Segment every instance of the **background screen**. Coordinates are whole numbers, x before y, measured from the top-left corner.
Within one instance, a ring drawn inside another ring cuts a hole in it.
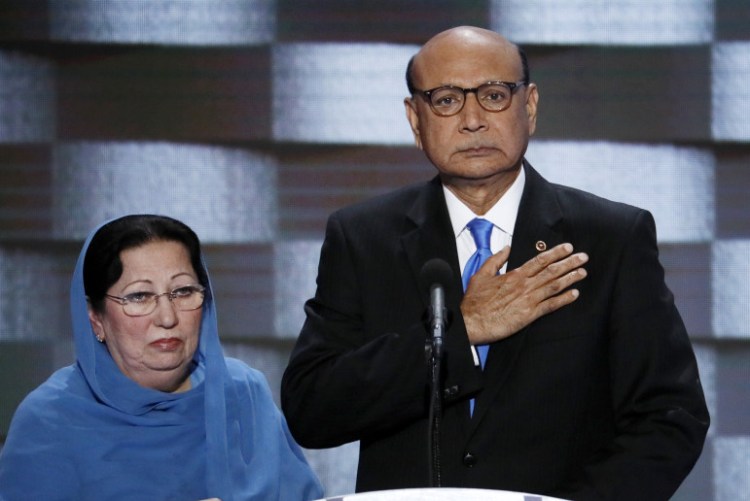
[[[434,170],[414,145],[403,111],[405,64],[425,40],[447,27],[470,24],[497,30],[525,47],[540,94],[540,123],[526,157],[546,178],[649,209],[656,218],[662,262],[695,346],[713,422],[702,457],[675,500],[742,499],[750,490],[750,215],[750,3],[744,0],[491,0],[457,1],[435,0],[225,0],[0,0],[0,442],[19,400],[57,368],[74,361],[68,306],[69,280],[84,236],[105,219],[131,212],[157,212],[179,218],[194,228],[204,243],[217,300],[222,339],[226,352],[265,372],[277,399],[281,375],[303,320],[302,303],[314,293],[317,262],[326,218],[336,208],[434,175]],[[357,443],[330,450],[305,452],[331,495],[353,492],[357,458]]]

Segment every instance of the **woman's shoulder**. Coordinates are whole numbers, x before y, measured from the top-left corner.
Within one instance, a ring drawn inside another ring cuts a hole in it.
[[[25,396],[16,409],[13,415],[10,430],[33,430],[37,437],[44,435],[44,430],[55,428],[59,420],[49,418],[52,416],[61,417],[66,415],[75,402],[79,401],[84,393],[84,385],[79,381],[80,375],[75,366],[67,366],[56,371],[48,379]]]
[[[83,390],[85,386],[75,365],[70,365],[57,370],[45,381],[29,393],[22,401],[18,408],[18,411],[40,409],[48,409],[57,406],[66,401],[68,397],[75,397]]]

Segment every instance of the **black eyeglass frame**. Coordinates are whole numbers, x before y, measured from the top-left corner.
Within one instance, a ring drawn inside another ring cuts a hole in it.
[[[483,109],[490,112],[500,112],[509,108],[512,102],[512,98],[517,89],[530,83],[523,80],[515,82],[499,81],[489,81],[474,88],[464,88],[452,85],[445,85],[433,88],[428,90],[414,89],[414,93],[421,95],[427,102],[434,113],[439,116],[444,117],[454,116],[462,111],[467,100],[466,97],[467,93],[473,93],[478,97],[479,90],[490,85],[502,85],[508,88],[510,92],[507,104],[503,108],[497,109],[489,109],[484,105],[480,99],[476,99]],[[443,89],[449,89],[461,91],[463,94],[463,99],[460,107],[454,112],[448,114],[442,113],[436,109],[431,97],[433,93]]]

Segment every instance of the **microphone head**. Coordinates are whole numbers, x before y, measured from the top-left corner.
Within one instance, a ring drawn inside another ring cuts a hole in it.
[[[420,287],[424,293],[429,295],[431,288],[436,285],[440,286],[445,290],[449,289],[453,279],[453,272],[450,266],[445,260],[438,258],[433,258],[424,264],[420,271],[419,280]]]

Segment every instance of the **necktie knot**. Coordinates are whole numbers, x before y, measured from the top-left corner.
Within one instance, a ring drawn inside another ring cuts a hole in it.
[[[467,225],[474,239],[476,245],[478,249],[490,249],[490,239],[493,227],[493,223],[485,219],[475,218],[468,223]]]
[[[467,226],[473,237],[477,248],[476,252],[471,256],[465,267],[462,278],[463,282],[464,290],[467,288],[470,278],[492,254],[490,243],[490,238],[494,225],[488,220],[479,218],[475,218],[468,223]]]

